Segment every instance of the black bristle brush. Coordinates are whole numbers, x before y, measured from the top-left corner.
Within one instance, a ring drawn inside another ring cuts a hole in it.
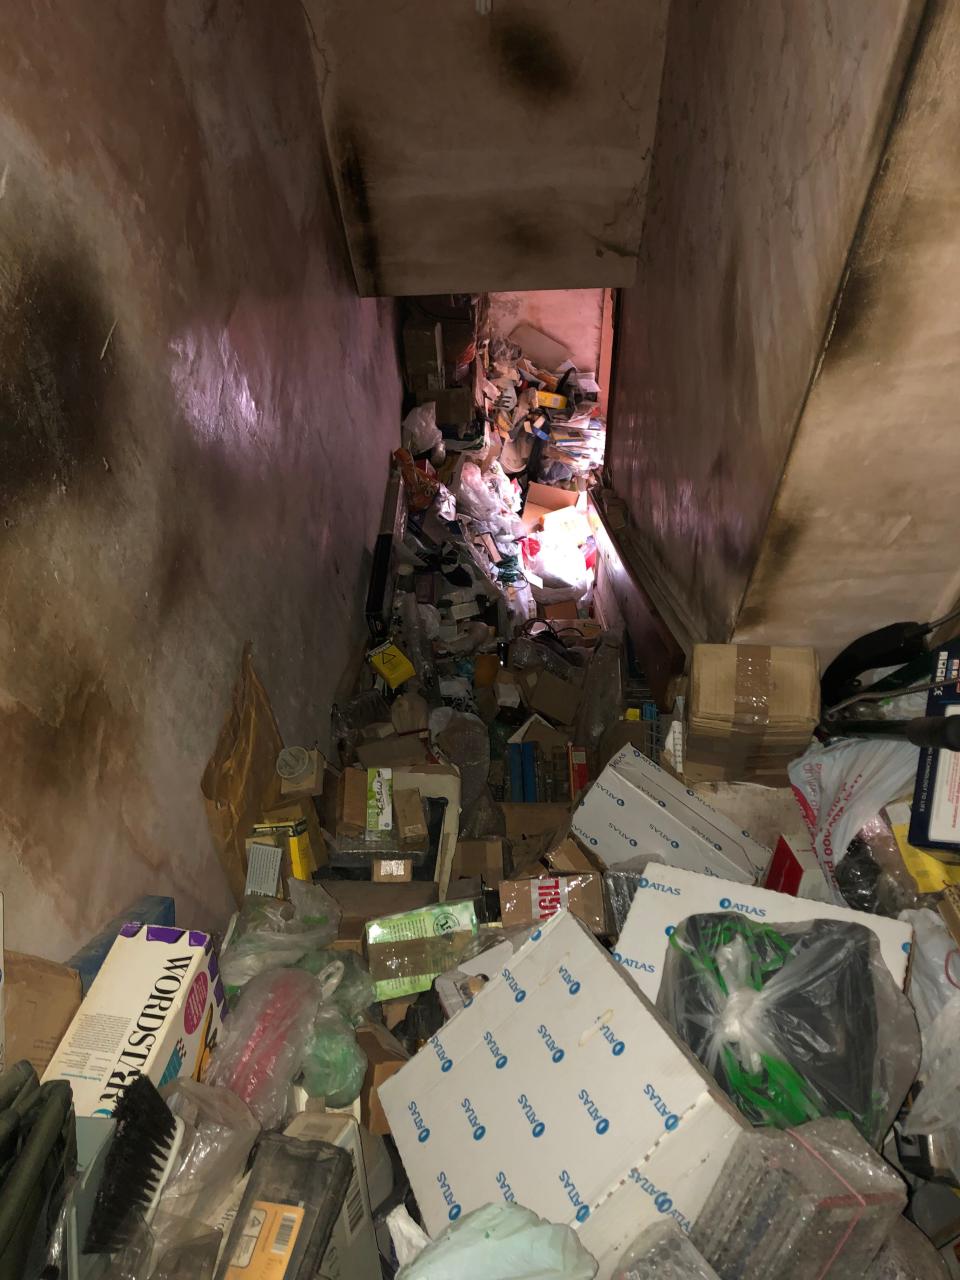
[[[184,1130],[183,1122],[174,1117],[151,1081],[141,1074],[128,1085],[119,1097],[113,1116],[116,1126],[83,1247],[84,1254],[113,1253],[129,1244],[142,1220],[150,1220],[179,1152]]]

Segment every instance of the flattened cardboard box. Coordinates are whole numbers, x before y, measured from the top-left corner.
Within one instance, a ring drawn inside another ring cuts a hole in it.
[[[768,864],[771,852],[707,804],[697,793],[628,744],[613,757],[573,814],[570,828],[587,849],[598,855],[609,867],[647,855],[660,857],[671,865],[740,882],[753,884]]]
[[[735,1136],[749,1128],[628,977],[571,914],[563,911],[541,926],[464,1010],[454,1016],[409,1063],[379,1087],[380,1099],[430,1235],[435,1235],[467,1211],[501,1200],[525,1205],[550,1221],[572,1225],[599,1262],[598,1280],[610,1280],[622,1250],[646,1223],[671,1217],[688,1231],[715,1184]]]
[[[39,1075],[43,1073],[81,1005],[82,995],[80,975],[72,968],[42,958],[5,950],[4,1012],[5,1052],[10,1065],[22,1059],[29,1060]]]
[[[652,1001],[657,1000],[668,941],[677,924],[691,915],[724,911],[736,912],[773,925],[817,919],[841,920],[866,926],[877,936],[880,953],[896,984],[902,988],[906,981],[913,930],[909,924],[868,913],[796,897],[760,887],[724,881],[653,862],[646,868],[613,954],[614,959],[630,972],[639,989]]]

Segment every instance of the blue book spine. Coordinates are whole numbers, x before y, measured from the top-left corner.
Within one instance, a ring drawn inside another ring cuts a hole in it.
[[[535,743],[522,743],[522,759],[523,799],[529,803],[535,803],[538,798],[538,792],[536,772],[536,764]]]
[[[523,771],[521,745],[516,743],[510,743],[508,747],[509,775],[510,799],[514,802],[519,802],[524,800]]]

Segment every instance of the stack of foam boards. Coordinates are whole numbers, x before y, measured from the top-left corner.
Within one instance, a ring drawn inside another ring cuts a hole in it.
[[[574,813],[571,828],[575,835],[610,867],[647,855],[693,871],[749,884],[754,883],[765,870],[771,852],[710,806],[696,792],[628,744],[612,758]]]
[[[822,919],[846,921],[867,927],[877,936],[881,956],[899,987],[905,986],[913,931],[908,923],[738,883],[726,882],[677,868],[651,863],[642,878],[614,952],[614,959],[627,969],[645,996],[656,1002],[671,934],[681,921],[693,915],[728,911],[776,924]]]
[[[599,1280],[611,1278],[618,1259],[645,1223],[671,1218],[688,1231],[714,1185],[735,1137],[749,1127],[626,975],[575,918],[564,912],[539,927],[476,998],[380,1089],[380,1098],[428,1230],[434,1236],[464,1213],[500,1199],[525,1205],[550,1221],[572,1225],[599,1263]]]

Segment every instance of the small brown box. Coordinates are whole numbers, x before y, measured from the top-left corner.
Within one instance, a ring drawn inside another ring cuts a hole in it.
[[[504,872],[503,841],[498,839],[489,840],[460,840],[457,844],[451,871],[451,880],[481,876],[485,884],[491,887],[497,886],[503,878]]]
[[[372,873],[371,878],[374,883],[403,883],[412,881],[412,862],[411,858],[393,857],[374,857],[372,864]]]
[[[425,819],[423,801],[418,789],[395,789],[393,798],[395,823],[397,834],[400,840],[422,841],[427,839],[428,831]]]
[[[339,784],[337,818],[337,834],[355,836],[365,835],[366,830],[367,806],[367,769],[347,768],[342,773]]]
[[[562,909],[566,909],[576,916],[595,934],[606,934],[606,928],[602,877],[594,872],[579,875],[543,877],[502,882],[499,887],[502,922],[505,927],[538,923],[548,919]]]

